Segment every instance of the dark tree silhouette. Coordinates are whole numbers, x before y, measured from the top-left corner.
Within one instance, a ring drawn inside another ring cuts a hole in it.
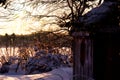
[[[0,4],[2,4],[2,6],[6,4],[5,3],[8,1],[6,0],[0,0]]]

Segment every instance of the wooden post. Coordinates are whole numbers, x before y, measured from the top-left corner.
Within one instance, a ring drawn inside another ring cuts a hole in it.
[[[74,66],[73,73],[73,80],[94,80],[92,79],[93,77],[93,45],[91,37],[90,39],[90,34],[88,32],[84,32],[80,31],[82,32],[75,32],[71,35],[73,36],[72,48],[73,54],[74,64],[73,68]]]

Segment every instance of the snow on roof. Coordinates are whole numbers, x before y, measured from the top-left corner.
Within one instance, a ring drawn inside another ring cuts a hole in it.
[[[104,1],[102,5],[101,3],[101,5],[97,7],[92,9],[91,11],[86,14],[85,15],[82,20],[83,20],[83,22],[87,25],[96,23],[101,21],[106,18],[107,15],[108,17],[108,13],[112,12],[111,11],[111,7],[116,3],[107,1],[105,3]]]

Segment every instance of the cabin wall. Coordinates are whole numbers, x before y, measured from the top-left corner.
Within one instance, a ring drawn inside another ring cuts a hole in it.
[[[120,69],[120,32],[100,32],[93,34],[88,33],[84,32],[76,32],[75,34],[74,32],[73,38],[72,47],[74,63],[73,78],[73,80],[93,80],[91,79],[98,80],[120,80],[120,73],[119,75]]]
[[[93,42],[94,40],[93,45],[93,58],[94,70],[93,68],[94,75],[94,79],[97,80],[120,80],[120,79],[119,75],[120,77],[119,71],[120,73],[120,34],[119,32],[105,33],[101,32],[103,33],[97,33],[94,35]]]
[[[72,48],[73,47],[72,49],[73,53],[74,58],[73,56],[74,60],[74,64],[73,77],[74,80],[88,80],[93,78],[93,50],[92,45],[93,47],[92,43],[93,44],[91,39],[90,38],[89,33],[83,32],[77,32],[79,33],[75,33],[73,37],[74,37],[73,42]]]

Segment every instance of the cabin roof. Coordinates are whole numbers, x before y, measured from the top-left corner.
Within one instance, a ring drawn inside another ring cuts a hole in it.
[[[99,6],[95,8],[94,8],[83,16],[81,19],[82,22],[83,20],[84,26],[85,27],[89,30],[89,29],[93,29],[99,31],[107,31],[105,32],[118,31],[119,30],[120,32],[120,29],[117,25],[115,21],[116,21],[116,17],[114,8],[116,3],[115,2],[105,1],[104,3]]]

